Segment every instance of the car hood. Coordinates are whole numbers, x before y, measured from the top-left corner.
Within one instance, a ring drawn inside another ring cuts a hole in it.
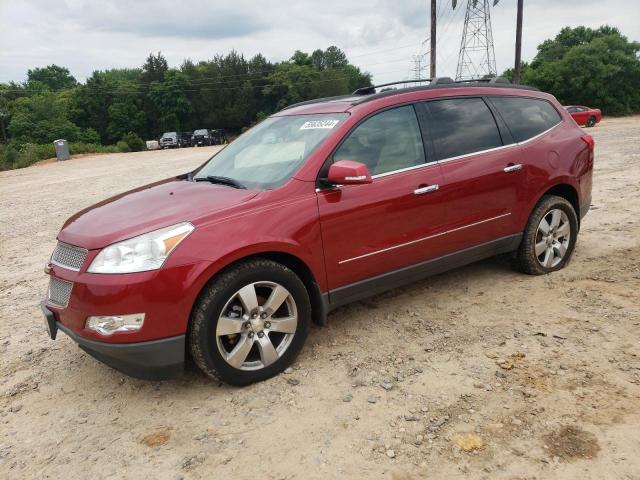
[[[79,212],[66,221],[58,236],[59,241],[89,249],[95,249],[151,231],[185,221],[192,221],[205,215],[231,208],[256,196],[258,191],[238,189],[206,182],[193,182],[173,178],[134,189],[108,199]]]

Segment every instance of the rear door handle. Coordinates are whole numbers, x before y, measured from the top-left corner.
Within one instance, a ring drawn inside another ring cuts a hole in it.
[[[515,165],[510,165],[504,168],[504,172],[509,173],[521,170],[523,166],[522,164],[513,164]]]
[[[427,186],[423,187],[414,190],[414,194],[416,195],[420,195],[436,191],[439,189],[439,185],[437,184]]]

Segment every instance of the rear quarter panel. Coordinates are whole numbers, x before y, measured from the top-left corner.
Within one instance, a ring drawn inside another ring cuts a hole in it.
[[[520,212],[519,219],[523,230],[531,212],[540,199],[548,190],[557,185],[566,184],[571,186],[577,191],[579,206],[591,197],[593,160],[586,143],[581,138],[585,133],[573,120],[570,114],[555,102],[551,102],[562,117],[561,122],[552,129],[538,137],[521,143],[521,147],[528,166],[526,174],[524,197],[529,200],[522,204],[524,208]]]

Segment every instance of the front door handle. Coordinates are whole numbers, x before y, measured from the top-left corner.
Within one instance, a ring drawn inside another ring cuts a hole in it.
[[[419,189],[414,190],[414,194],[416,195],[420,195],[436,191],[439,189],[439,185],[437,184],[427,186],[418,188]]]
[[[521,170],[523,166],[522,164],[512,164],[514,165],[509,165],[503,169],[505,171],[503,172],[509,173]]]

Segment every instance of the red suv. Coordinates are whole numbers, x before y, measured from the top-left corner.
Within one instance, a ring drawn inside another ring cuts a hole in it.
[[[553,96],[528,88],[493,82],[459,83],[440,78],[427,85],[377,93],[374,87],[360,89],[350,96],[316,100],[287,107],[248,131],[196,170],[121,194],[77,213],[64,224],[58,236],[58,244],[47,267],[51,279],[43,309],[52,339],[61,329],[91,355],[111,366],[136,377],[159,379],[181,372],[188,356],[208,375],[239,386],[271,377],[286,368],[302,348],[311,323],[324,324],[328,313],[337,307],[430,275],[498,254],[514,252],[524,273],[544,274],[564,268],[573,253],[581,221],[590,206],[594,144]]]

